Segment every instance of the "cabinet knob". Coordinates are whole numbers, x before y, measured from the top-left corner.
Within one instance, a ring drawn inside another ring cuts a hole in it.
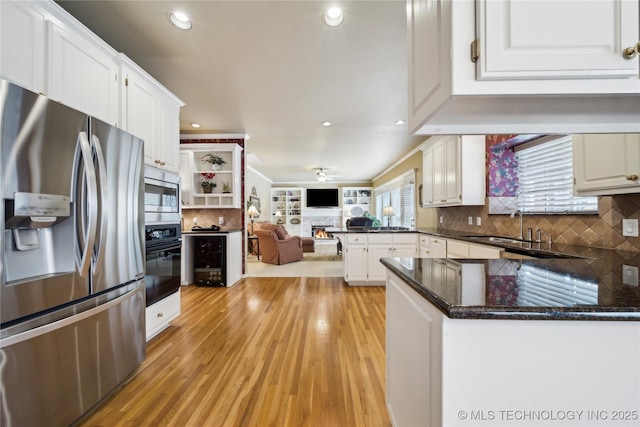
[[[162,162],[158,159],[156,159],[155,162],[156,164],[160,164]]]
[[[625,59],[630,60],[634,58],[639,54],[640,54],[640,42],[637,42],[635,46],[631,47],[629,47],[623,50],[622,54]]]
[[[638,180],[638,175],[633,174],[632,175],[628,175],[627,174],[626,179],[632,181]]]
[[[163,312],[162,314],[161,312],[157,314],[158,319],[159,318],[163,317]]]

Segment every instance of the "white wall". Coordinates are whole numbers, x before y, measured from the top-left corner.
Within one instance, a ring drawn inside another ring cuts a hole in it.
[[[249,202],[254,186],[258,196],[260,199],[260,209],[261,213],[260,217],[254,219],[257,221],[271,220],[270,216],[271,208],[271,190],[272,182],[249,166],[247,166],[245,170],[245,200]],[[251,223],[250,222],[247,216],[247,224]],[[245,203],[244,211],[246,212],[246,205]]]

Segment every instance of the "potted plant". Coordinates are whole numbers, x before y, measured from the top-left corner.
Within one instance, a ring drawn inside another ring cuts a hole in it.
[[[220,170],[222,165],[226,163],[227,162],[220,157],[212,153],[206,153],[200,158],[201,162],[210,164],[214,170]]]
[[[231,188],[229,184],[226,182],[224,182],[223,185],[223,193],[229,193],[231,192]]]
[[[212,193],[213,187],[214,189],[217,185],[216,183],[212,181],[215,176],[215,173],[201,173],[201,182],[200,184],[202,189],[204,193]]]

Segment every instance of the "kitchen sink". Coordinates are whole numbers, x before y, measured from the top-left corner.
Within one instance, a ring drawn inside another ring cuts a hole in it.
[[[491,242],[496,243],[514,245],[520,246],[531,245],[533,242],[524,241],[517,239],[507,237],[491,236],[469,236],[470,239],[479,240],[487,242]]]

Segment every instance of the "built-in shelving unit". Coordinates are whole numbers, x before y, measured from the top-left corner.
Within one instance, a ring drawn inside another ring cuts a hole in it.
[[[302,210],[304,206],[304,188],[272,188],[271,192],[272,196],[272,204],[271,221],[274,223],[279,223],[284,225],[289,233],[293,235],[300,235],[302,227]]]
[[[372,199],[373,192],[371,187],[342,187],[343,226],[346,226],[346,219],[353,217],[361,216],[366,212],[372,213],[373,205],[373,197]]]
[[[237,144],[211,143],[213,144],[183,144],[179,147],[181,152],[180,165],[180,172],[182,180],[182,208],[241,208],[241,174],[240,167],[242,147]],[[215,168],[211,164],[201,161],[208,154],[213,154],[223,159],[225,163]],[[211,193],[206,193],[201,185],[202,180],[208,180],[216,184]]]

